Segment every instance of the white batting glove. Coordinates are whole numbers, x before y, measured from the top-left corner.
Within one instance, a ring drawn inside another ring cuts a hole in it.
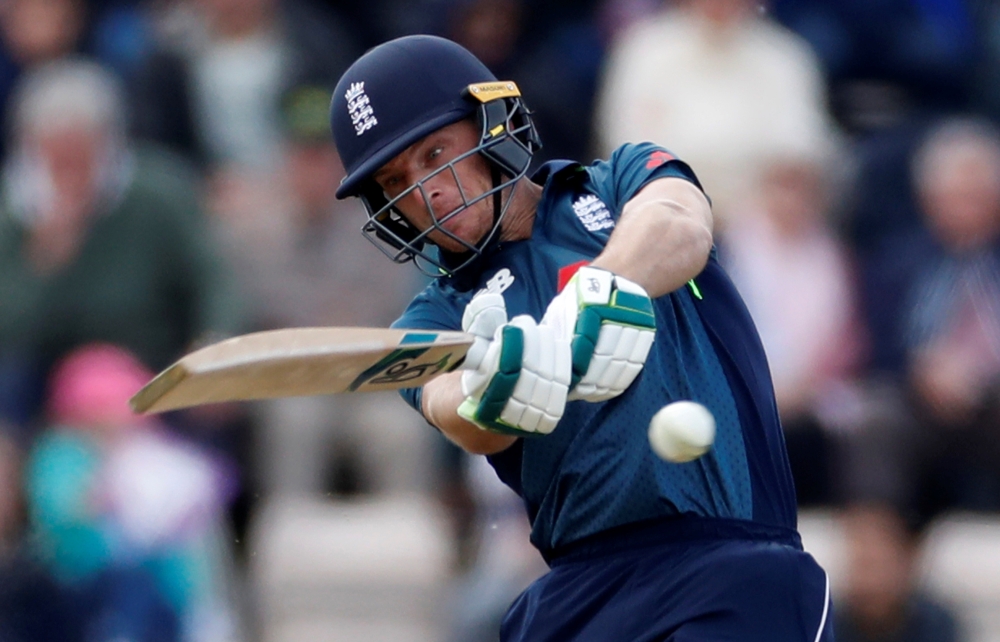
[[[558,336],[571,340],[573,368],[569,400],[603,401],[619,395],[629,387],[643,367],[655,337],[655,317],[649,296],[640,285],[606,270],[586,266],[579,269],[559,294],[551,302],[542,320],[542,325],[552,327]]]
[[[497,329],[508,321],[504,298],[501,294],[493,292],[485,292],[474,297],[466,307],[463,314],[462,325],[463,330],[475,336],[474,342],[467,352],[463,368],[474,370],[478,369]]]
[[[500,295],[485,294],[472,299],[463,318],[463,330],[476,334],[477,339],[466,358],[461,383],[466,398],[458,410],[460,416],[487,430],[516,435],[549,434],[561,419],[566,403],[571,373],[570,345],[568,340],[558,338],[552,329],[538,325],[530,316],[521,315],[506,323],[506,310],[499,314],[496,300],[476,301],[492,295],[503,301]],[[488,341],[479,341],[491,328],[493,333]]]

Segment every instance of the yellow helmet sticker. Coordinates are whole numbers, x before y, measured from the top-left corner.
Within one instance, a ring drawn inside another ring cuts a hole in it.
[[[520,93],[516,84],[512,81],[499,81],[495,82],[475,83],[468,86],[467,90],[470,95],[483,103],[500,98],[519,97]]]

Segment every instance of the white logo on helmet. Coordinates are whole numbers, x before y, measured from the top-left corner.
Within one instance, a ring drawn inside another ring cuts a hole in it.
[[[358,136],[377,125],[378,121],[374,114],[374,110],[364,89],[364,82],[356,82],[351,84],[345,95],[349,114]]]

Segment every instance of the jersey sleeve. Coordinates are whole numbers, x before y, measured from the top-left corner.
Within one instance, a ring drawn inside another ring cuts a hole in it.
[[[594,164],[588,169],[603,201],[612,207],[613,216],[617,219],[624,205],[647,184],[659,178],[675,177],[687,180],[701,189],[701,185],[693,171],[688,165],[666,149],[651,143],[624,144],[614,152],[609,160]]]

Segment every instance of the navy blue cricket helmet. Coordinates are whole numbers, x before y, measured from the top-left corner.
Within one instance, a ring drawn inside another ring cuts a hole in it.
[[[532,155],[541,146],[529,113],[514,82],[500,81],[473,54],[454,42],[436,36],[416,35],[391,40],[368,51],[345,71],[334,91],[330,111],[332,133],[347,174],[336,193],[340,199],[358,195],[365,204],[369,218],[361,231],[397,263],[421,259],[441,269],[433,274],[449,274],[469,263],[494,241],[511,197],[502,198],[503,190],[515,184],[527,172]],[[372,177],[378,169],[418,140],[441,128],[467,118],[476,120],[482,130],[478,146],[437,170],[390,201]],[[481,195],[473,195],[452,212],[431,212],[433,227],[422,231],[414,228],[394,205],[439,172],[453,171],[454,164],[473,154],[482,154],[493,172],[493,188]],[[486,197],[494,199],[494,227],[486,237],[473,244],[456,237],[439,224]],[[457,241],[468,250],[453,256],[429,250],[427,236],[435,228]]]

